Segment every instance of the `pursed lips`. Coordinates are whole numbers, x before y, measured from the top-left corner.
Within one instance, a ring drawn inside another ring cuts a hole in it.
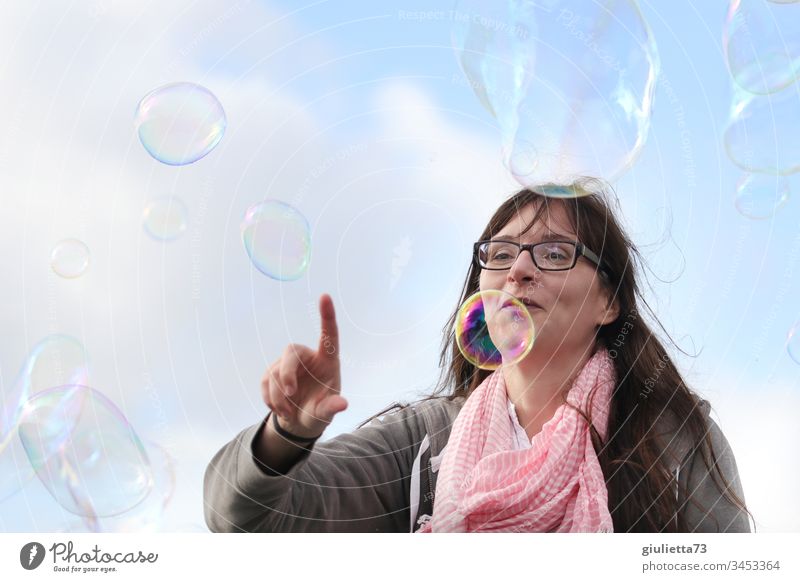
[[[540,305],[532,300],[525,297],[519,297],[516,299],[525,305],[530,309],[535,308],[541,309]],[[504,308],[505,307],[511,304],[511,300],[510,300],[504,304]]]

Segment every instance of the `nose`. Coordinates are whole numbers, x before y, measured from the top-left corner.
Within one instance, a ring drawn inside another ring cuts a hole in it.
[[[518,282],[529,282],[540,276],[541,272],[536,266],[533,261],[531,253],[527,250],[523,250],[516,259],[509,270],[509,278],[510,278]]]

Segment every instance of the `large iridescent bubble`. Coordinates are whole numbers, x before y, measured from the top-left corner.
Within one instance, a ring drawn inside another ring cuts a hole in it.
[[[731,0],[724,29],[723,44],[729,70],[733,79],[742,89],[755,94],[766,94],[778,91],[794,83],[800,74],[800,6],[785,6],[767,3],[763,0]]]
[[[3,407],[0,416],[0,450],[5,437],[17,424],[23,405],[31,395],[46,389],[66,384],[87,382],[89,371],[89,357],[83,345],[74,337],[64,334],[56,334],[45,337],[32,348],[21,369],[12,390],[3,393]]]
[[[800,171],[800,95],[795,85],[776,93],[762,96],[756,96],[739,91],[734,94],[730,120],[724,134],[724,142],[728,155],[733,162],[748,172],[787,175]]]
[[[490,3],[479,0],[461,0],[454,11],[453,43],[461,65],[478,98],[497,119],[503,138],[504,159],[513,176],[525,187],[545,182],[569,183],[579,177],[589,175],[612,181],[629,169],[641,151],[648,133],[656,81],[660,68],[657,50],[651,33],[634,0],[598,0],[591,2],[576,0],[505,0]]]
[[[512,365],[523,359],[531,350],[535,337],[535,327],[528,309],[521,301],[512,295],[499,290],[486,290],[472,295],[462,305],[458,312],[455,324],[455,334],[459,350],[470,363],[481,369],[494,370],[503,365]]]
[[[153,488],[154,481],[149,459],[139,438],[124,416],[108,398],[90,387],[78,385],[68,385],[45,390],[36,394],[26,402],[19,423],[19,435],[31,464],[42,483],[61,506],[76,515],[98,517],[118,515],[131,509],[143,501]]]
[[[537,21],[536,7],[530,2],[490,2],[475,0],[465,0],[457,3],[453,13],[455,24],[452,31],[452,41],[460,64],[471,86],[482,105],[501,122],[511,121],[510,109],[524,92],[532,74],[536,57],[537,33]],[[502,23],[504,34],[498,34],[497,23]]]
[[[33,478],[35,474],[30,464],[17,432],[16,427],[10,434],[0,454],[0,503],[14,495],[26,486]]]
[[[158,88],[145,95],[137,106],[135,122],[139,138],[146,151],[155,159],[165,164],[177,166],[192,163],[204,157],[214,149],[223,137],[227,122],[224,110],[214,94],[204,87],[188,82],[180,82],[166,85]]]
[[[118,533],[155,532],[160,531],[164,515],[174,495],[176,482],[175,460],[163,446],[151,441],[143,441],[152,472],[153,478],[153,486],[145,499],[131,509],[118,515],[101,517],[90,513],[66,526],[69,532]]]
[[[25,361],[13,386],[9,389],[2,390],[2,407],[0,407],[0,500],[7,498],[24,486],[33,477],[34,472],[20,443],[18,433],[18,424],[25,404],[30,397],[47,389],[67,384],[86,384],[89,376],[89,357],[83,345],[74,337],[63,334],[54,334],[43,339],[33,347]]]
[[[245,248],[254,266],[265,275],[281,281],[294,280],[302,276],[310,263],[311,249],[311,238],[309,224],[299,210],[283,202],[276,200],[266,200],[248,208],[241,226],[242,236]]]

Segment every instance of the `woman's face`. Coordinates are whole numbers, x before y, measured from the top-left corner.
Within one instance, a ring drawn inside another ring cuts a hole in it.
[[[510,269],[502,271],[481,270],[479,283],[481,292],[491,289],[501,290],[521,299],[526,298],[536,304],[528,308],[534,322],[536,333],[533,353],[539,354],[578,350],[584,350],[595,342],[597,328],[615,320],[619,312],[617,301],[609,306],[609,295],[602,286],[594,263],[580,255],[574,269],[563,271],[540,271],[534,264],[530,253],[526,251],[520,254]],[[561,204],[551,204],[538,223],[520,237],[520,233],[533,219],[535,207],[531,204],[523,209],[492,238],[505,239],[525,244],[543,242],[544,237],[555,234],[564,240],[577,240],[577,236],[564,209]],[[601,249],[591,249],[597,253]]]

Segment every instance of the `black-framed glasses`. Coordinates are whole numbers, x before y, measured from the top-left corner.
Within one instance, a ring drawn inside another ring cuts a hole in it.
[[[522,244],[510,241],[487,240],[475,242],[473,254],[475,262],[481,269],[494,270],[506,270],[510,268],[523,250],[528,250],[536,267],[544,271],[560,271],[569,270],[575,267],[578,257],[583,256],[595,264],[603,276],[607,275],[597,254],[592,251],[579,241],[558,240],[529,244]]]

